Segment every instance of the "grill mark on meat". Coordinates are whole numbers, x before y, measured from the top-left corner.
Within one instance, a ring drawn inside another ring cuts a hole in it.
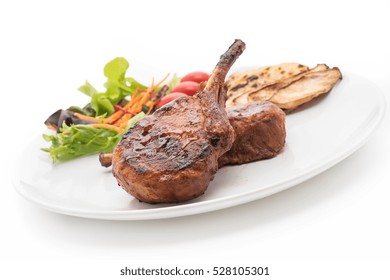
[[[193,163],[194,161],[199,159],[208,155],[209,148],[206,142],[198,144],[197,138],[192,137],[188,134],[172,134],[164,135],[166,134],[157,135],[154,137],[149,134],[143,138],[139,139],[133,138],[130,140],[134,143],[129,148],[122,152],[127,164],[132,165],[137,164],[140,159],[152,165],[156,162],[167,162],[167,164],[163,166],[164,169],[173,170],[179,170]],[[193,151],[191,154],[186,150]]]
[[[211,138],[211,142],[212,146],[216,147],[217,146],[219,141],[220,141],[220,138],[218,136],[214,136]]]

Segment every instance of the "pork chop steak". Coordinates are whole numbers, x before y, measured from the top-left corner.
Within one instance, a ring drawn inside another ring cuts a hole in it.
[[[230,124],[225,109],[226,94],[225,77],[230,68],[245,49],[245,43],[240,40],[235,40],[228,50],[223,54],[202,91],[191,97],[181,97],[157,110],[154,114],[139,121],[125,133],[121,141],[114,150],[112,164],[112,171],[120,186],[129,193],[141,201],[152,203],[170,203],[181,202],[196,198],[204,193],[218,169],[218,160],[224,153],[230,149],[235,139],[235,133],[233,128]]]
[[[236,133],[236,139],[232,146],[232,148],[219,159],[219,167],[227,165],[241,164],[263,159],[272,158],[281,152],[285,144],[286,133],[285,122],[285,112],[276,105],[267,101],[258,101],[244,104],[240,104],[227,109],[228,116],[230,123],[233,127]]]

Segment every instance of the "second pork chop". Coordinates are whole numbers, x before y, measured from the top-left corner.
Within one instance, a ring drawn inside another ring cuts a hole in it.
[[[227,165],[241,164],[274,157],[281,152],[285,144],[286,133],[285,122],[285,113],[279,107],[272,103],[267,101],[261,102],[252,102],[231,107],[227,109],[229,120],[235,131],[236,135],[236,139],[231,149],[222,156],[219,160],[219,167]]]

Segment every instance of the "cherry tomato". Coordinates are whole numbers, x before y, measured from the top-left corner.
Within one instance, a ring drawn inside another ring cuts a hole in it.
[[[190,96],[191,96],[197,93],[199,87],[199,83],[198,83],[191,81],[183,81],[185,82],[181,82],[174,87],[171,91],[172,93],[177,92],[185,93],[186,94]]]
[[[183,77],[182,76],[181,82],[190,81],[197,82],[195,83],[200,83],[209,79],[209,74],[205,72],[197,71],[196,72],[192,72],[187,74]]]
[[[171,93],[163,97],[159,102],[156,107],[159,108],[168,103],[180,97],[184,96],[188,96],[188,95],[178,92],[174,92],[176,93]]]

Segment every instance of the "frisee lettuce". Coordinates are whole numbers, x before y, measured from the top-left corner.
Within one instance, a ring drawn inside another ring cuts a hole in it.
[[[63,123],[60,132],[54,135],[48,135],[44,134],[43,137],[47,142],[51,142],[51,147],[47,148],[42,148],[42,150],[49,153],[54,162],[62,162],[74,159],[82,156],[94,154],[102,152],[112,152],[122,137],[124,133],[119,133],[113,130],[102,128],[95,128],[89,125],[71,125],[69,126]],[[145,117],[145,113],[141,112],[129,120],[126,130],[134,125],[139,120]]]

